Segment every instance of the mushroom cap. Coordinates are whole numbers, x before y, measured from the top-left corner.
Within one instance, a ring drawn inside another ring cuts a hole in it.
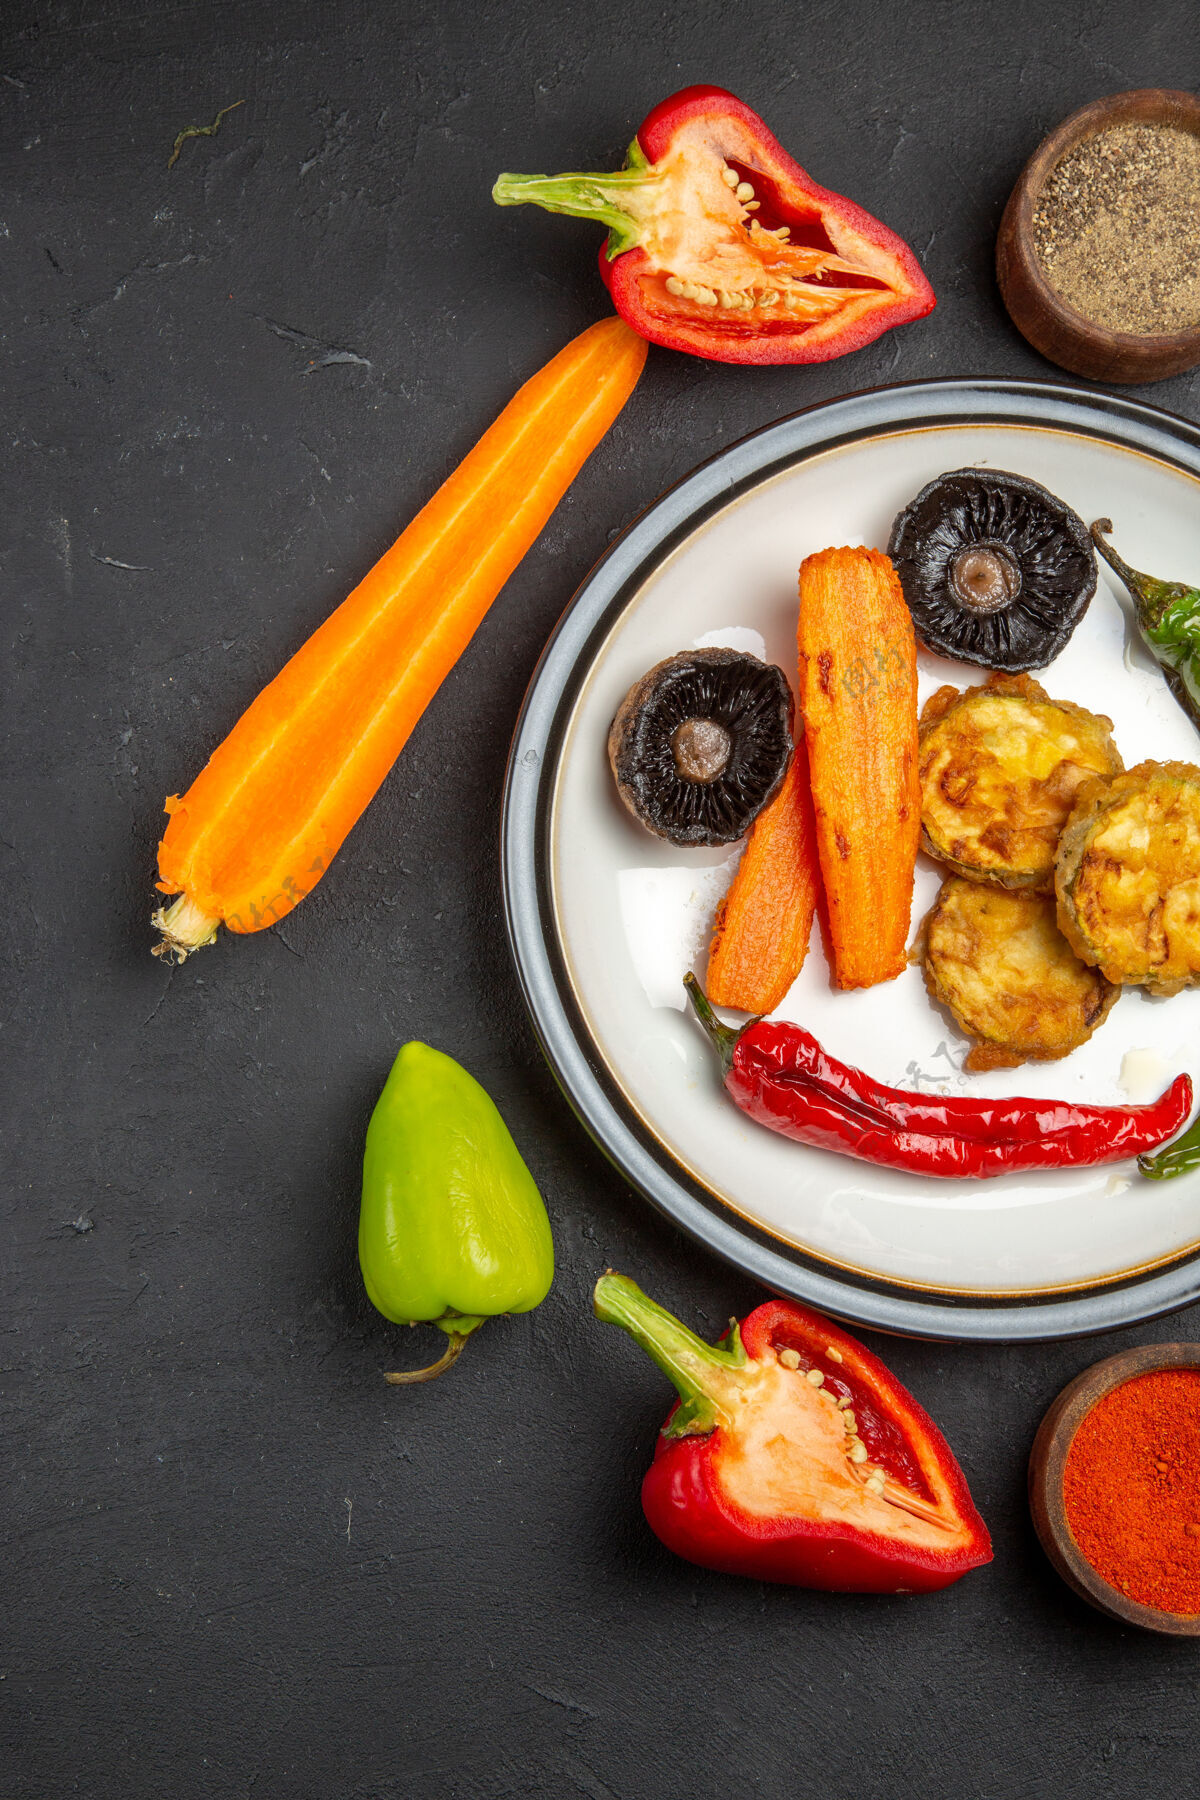
[[[608,753],[620,796],[629,811],[652,833],[685,846],[713,846],[737,842],[780,788],[792,754],[793,697],[783,670],[746,654],[717,647],[679,653],[656,665],[636,682],[620,705],[609,735]],[[719,728],[713,731],[691,730],[701,722]]]
[[[1098,576],[1094,550],[1084,521],[1052,493],[1027,478],[1001,470],[967,468],[944,473],[926,486],[895,519],[888,548],[922,644],[942,656],[992,669],[1019,672],[1046,666],[1064,649],[1093,596]]]

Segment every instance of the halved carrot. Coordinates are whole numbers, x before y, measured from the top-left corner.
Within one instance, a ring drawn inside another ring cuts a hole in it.
[[[799,737],[781,790],[755,821],[732,884],[716,918],[705,984],[708,997],[715,1004],[758,1015],[772,1012],[786,996],[806,957],[819,890],[820,879],[807,754],[803,737]]]
[[[582,464],[619,413],[641,374],[648,345],[614,317],[584,331],[525,385],[388,552],[258,696],[185,794],[166,801],[170,822],[159,850],[159,889],[182,897],[154,918],[164,937],[154,953],[179,957],[213,940],[219,921],[238,933],[258,930],[282,918],[315,885],[383,780],[439,686],[459,658],[504,583],[533,543]]]
[[[798,638],[801,703],[809,754],[818,846],[838,987],[857,988],[892,979],[904,970],[920,822],[917,758],[916,652],[911,618],[893,565],[880,551],[862,548],[833,548],[808,557],[801,566]]]

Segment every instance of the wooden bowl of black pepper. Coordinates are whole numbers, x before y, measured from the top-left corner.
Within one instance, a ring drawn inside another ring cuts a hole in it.
[[[1110,1357],[1085,1370],[1061,1392],[1041,1422],[1029,1460],[1029,1502],[1036,1533],[1055,1571],[1084,1601],[1122,1623],[1173,1637],[1200,1637],[1200,1510],[1200,1343],[1168,1343],[1135,1348]]]
[[[1017,328],[1040,353],[1065,370],[1108,383],[1153,382],[1200,364],[1200,97],[1182,90],[1142,89],[1104,97],[1073,113],[1040,145],[1025,167],[1007,204],[997,240],[997,277],[1007,309]]]

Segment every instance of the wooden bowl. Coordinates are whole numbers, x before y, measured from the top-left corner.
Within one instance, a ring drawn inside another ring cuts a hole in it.
[[[1200,98],[1189,92],[1164,89],[1139,89],[1101,98],[1071,114],[1045,139],[1027,163],[1009,199],[998,234],[996,253],[997,277],[1005,305],[1017,329],[1045,358],[1072,372],[1109,383],[1150,382],[1178,374],[1200,363],[1200,324],[1174,334],[1144,335],[1114,331],[1094,322],[1058,295],[1048,282],[1034,248],[1033,217],[1044,184],[1064,155],[1082,142],[1114,126],[1140,123],[1180,128],[1200,136]]]
[[[1200,1636],[1200,1614],[1186,1615],[1163,1611],[1131,1599],[1104,1580],[1082,1554],[1067,1523],[1063,1492],[1064,1468],[1072,1440],[1084,1417],[1104,1395],[1133,1377],[1165,1369],[1200,1368],[1200,1343],[1172,1343],[1140,1347],[1112,1356],[1088,1368],[1062,1391],[1045,1415],[1035,1440],[1029,1462],[1029,1496],[1034,1525],[1043,1548],[1062,1579],[1080,1596],[1102,1612],[1122,1622],[1172,1636]]]

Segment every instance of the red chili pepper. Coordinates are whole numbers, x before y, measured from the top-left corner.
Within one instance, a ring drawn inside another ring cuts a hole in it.
[[[650,112],[630,147],[625,168],[612,174],[500,175],[492,195],[501,206],[529,203],[607,224],[611,231],[600,253],[600,271],[619,313],[636,332],[653,342],[715,360],[749,364],[819,362],[859,349],[892,327],[924,316],[936,305],[933,291],[905,241],[851,201],[820,186],[785,152],[756,113],[722,88],[698,85],[670,97]]]
[[[719,1022],[693,975],[684,978],[695,1012],[722,1061],[725,1088],[742,1111],[775,1131],[809,1145],[914,1173],[946,1177],[989,1177],[1017,1170],[1040,1170],[1105,1163],[1137,1156],[1175,1136],[1192,1110],[1192,1082],[1181,1073],[1153,1104],[1126,1107],[1094,1106],[1020,1098],[997,1100],[920,1094],[891,1088],[830,1056],[808,1032],[791,1023],[756,1020],[740,1031]]]
[[[730,1573],[837,1591],[908,1592],[935,1590],[992,1559],[990,1538],[952,1453],[931,1419],[882,1363],[842,1329],[800,1305],[776,1300],[757,1308],[715,1347],[702,1341],[625,1277],[608,1271],[596,1285],[595,1315],[623,1327],[673,1381],[681,1397],[663,1428],[641,1494],[650,1527],[669,1549],[693,1562]]]

